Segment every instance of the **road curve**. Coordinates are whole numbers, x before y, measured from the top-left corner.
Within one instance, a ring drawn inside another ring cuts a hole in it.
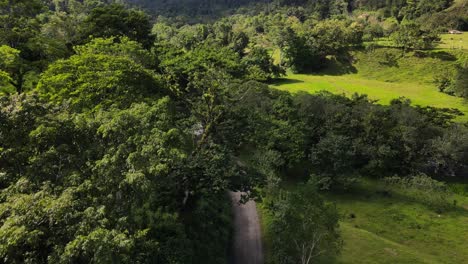
[[[254,201],[250,201],[245,204],[240,204],[239,201],[241,196],[241,192],[231,192],[230,194],[233,210],[234,222],[233,243],[231,264],[263,264],[264,260],[262,243],[260,223],[256,208],[256,204]]]

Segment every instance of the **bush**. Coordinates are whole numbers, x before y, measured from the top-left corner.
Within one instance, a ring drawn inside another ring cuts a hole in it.
[[[196,208],[191,213],[190,217],[186,223],[189,238],[192,242],[193,250],[193,263],[218,264],[226,263],[230,244],[230,236],[232,225],[231,204],[226,194],[219,194],[207,195],[198,201]]]
[[[451,75],[448,71],[446,71],[436,75],[434,78],[434,82],[438,88],[439,91],[450,95],[454,95],[454,91],[451,89],[452,85],[453,79]]]
[[[452,208],[453,204],[449,200],[451,194],[446,184],[433,179],[424,174],[420,174],[410,177],[400,177],[396,176],[384,178],[386,185],[395,187],[395,191],[412,199],[415,201],[420,202],[434,209],[439,212],[445,211]]]
[[[341,240],[338,231],[338,213],[335,206],[324,203],[313,184],[301,185],[293,191],[282,191],[274,197],[272,201],[266,203],[267,207],[266,209],[271,219],[267,232],[272,238],[271,245],[272,258],[274,263],[288,264],[289,263],[314,263],[321,260],[333,258],[339,251],[341,244]]]

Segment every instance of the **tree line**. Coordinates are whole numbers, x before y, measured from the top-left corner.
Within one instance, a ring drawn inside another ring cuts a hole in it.
[[[350,98],[327,93],[294,95],[269,88],[268,82],[283,74],[286,67],[299,71],[320,68],[328,57],[341,55],[362,42],[363,29],[354,21],[345,20],[301,21],[300,17],[282,14],[257,16],[243,19],[233,16],[213,24],[173,25],[162,19],[154,25],[144,12],[113,4],[109,5],[95,1],[26,1],[4,2],[0,17],[1,84],[3,91],[0,101],[0,263],[225,263],[229,245],[230,219],[229,202],[224,195],[227,190],[247,192],[250,198],[262,197],[257,187],[273,188],[285,177],[308,179],[312,174],[320,179],[320,184],[332,188],[341,188],[363,174],[375,177],[421,173],[436,177],[457,176],[466,171],[468,127],[453,120],[461,113],[455,110],[413,106],[404,98],[396,99],[388,106],[379,105],[362,94]],[[304,208],[323,216],[317,226],[336,229],[336,215],[317,198],[317,203]],[[279,230],[294,230],[295,217],[278,223]],[[281,49],[281,63],[274,63],[269,42]],[[327,240],[334,249],[336,236],[333,231]],[[304,188],[306,197],[317,197],[313,190]],[[289,214],[298,210],[287,206],[281,212]],[[290,195],[286,201],[299,201],[301,197]]]

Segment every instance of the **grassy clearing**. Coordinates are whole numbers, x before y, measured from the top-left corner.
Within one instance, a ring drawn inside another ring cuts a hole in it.
[[[446,49],[459,49],[468,50],[468,32],[464,32],[463,34],[442,34],[441,37],[441,41],[437,48]]]
[[[445,50],[449,51],[454,50],[468,50],[468,32],[464,32],[461,34],[440,34],[441,40],[436,46],[435,49],[440,50]],[[376,39],[374,43],[381,47],[396,47],[392,40],[388,37],[383,37],[383,38]]]
[[[342,217],[340,228],[344,242],[342,252],[336,262],[341,264],[366,263],[465,263],[468,258],[468,249],[466,245],[468,238],[468,196],[455,195],[451,198],[458,201],[457,208],[441,213],[435,211],[409,197],[399,194],[397,190],[387,186],[380,182],[369,180],[363,180],[359,185],[347,192],[342,193],[326,194],[326,200],[335,203]],[[264,225],[268,224],[268,219],[262,219]],[[268,233],[265,238],[268,250]]]
[[[328,195],[328,199],[336,203],[343,216],[342,229],[345,244],[339,263],[462,263],[468,259],[468,249],[465,244],[468,239],[468,209],[468,197],[454,195],[453,199],[457,200],[459,205],[456,209],[443,213],[435,212],[424,205],[406,197],[397,195],[390,188],[390,195],[382,190],[389,190],[382,183],[371,181],[365,181],[354,192],[340,195]]]
[[[467,114],[458,120],[463,121],[468,121],[468,105],[464,99],[451,96],[439,92],[434,83],[434,75],[453,69],[457,56],[444,51],[437,51],[427,52],[423,58],[417,57],[412,53],[404,55],[398,50],[392,49],[378,49],[370,53],[356,52],[352,55],[355,59],[351,66],[340,62],[332,63],[326,71],[318,74],[296,74],[290,73],[284,78],[277,81],[271,87],[292,92],[304,91],[312,93],[324,90],[335,93],[349,96],[355,93],[365,94],[383,104],[387,104],[393,99],[401,97],[409,98],[415,105],[430,106],[445,108],[456,108]]]

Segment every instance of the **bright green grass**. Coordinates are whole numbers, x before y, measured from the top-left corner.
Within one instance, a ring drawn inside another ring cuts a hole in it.
[[[366,230],[354,227],[351,223],[341,222],[340,227],[344,244],[342,253],[337,262],[338,263],[367,263],[371,264],[376,263],[387,263],[391,264],[396,263],[406,263],[410,264],[415,263],[437,263],[429,257],[405,246],[379,236]]]
[[[390,49],[380,49],[372,53],[355,52],[354,56],[356,60],[352,67],[348,65],[347,72],[343,73],[343,65],[333,65],[326,71],[320,74],[294,74],[290,73],[283,79],[273,84],[272,87],[292,92],[304,91],[314,93],[323,90],[338,94],[343,94],[349,96],[355,93],[365,94],[383,104],[388,104],[392,99],[403,97],[410,99],[415,105],[430,106],[445,108],[456,108],[466,114],[458,121],[468,121],[468,105],[464,99],[452,96],[439,92],[433,82],[435,75],[453,69],[456,58],[447,52],[442,51],[429,53],[426,58],[417,58],[412,54],[402,55],[399,51]],[[388,60],[387,52],[392,59]]]
[[[459,202],[459,207],[452,211],[440,214],[419,203],[394,195],[388,197],[378,194],[374,190],[385,189],[379,182],[366,181],[358,192],[339,195],[329,195],[327,199],[336,203],[339,211],[343,216],[341,223],[341,229],[344,241],[344,246],[338,263],[464,263],[468,258],[468,248],[465,243],[468,239],[468,197],[454,196]],[[355,215],[355,219],[350,217],[351,213]]]
[[[438,48],[447,49],[461,49],[468,50],[468,32],[464,32],[464,33],[459,35],[455,34],[445,34],[441,35],[441,42],[438,46]]]
[[[341,264],[388,263],[408,264],[425,263],[465,263],[468,258],[468,248],[465,243],[468,239],[468,196],[454,195],[453,199],[457,199],[458,207],[454,210],[439,214],[421,203],[404,196],[397,196],[397,191],[390,189],[391,196],[375,192],[385,190],[383,184],[377,181],[363,180],[355,190],[340,194],[326,194],[326,201],[335,203],[341,215],[340,228],[343,241],[343,247],[336,263]],[[265,235],[266,256],[268,261],[269,234]],[[269,219],[262,218],[262,223],[265,228],[268,224]],[[288,189],[293,189],[292,184]],[[262,210],[259,211],[263,217]],[[354,218],[350,217],[353,213]]]

